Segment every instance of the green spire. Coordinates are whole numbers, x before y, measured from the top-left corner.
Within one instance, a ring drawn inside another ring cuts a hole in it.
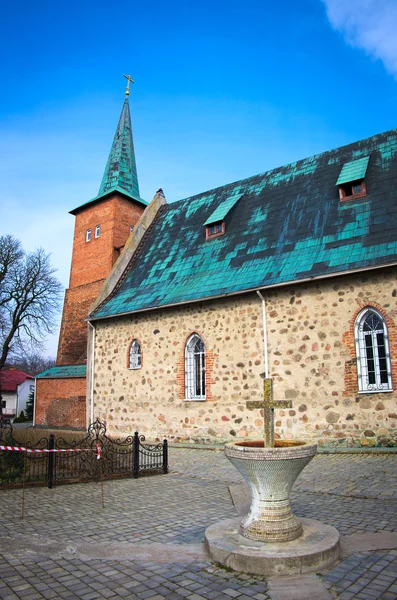
[[[123,192],[137,200],[140,201],[139,188],[137,175],[130,114],[128,99],[127,97],[124,102],[118,125],[116,131],[107,163],[100,187],[97,198],[99,198],[108,193],[116,190]]]

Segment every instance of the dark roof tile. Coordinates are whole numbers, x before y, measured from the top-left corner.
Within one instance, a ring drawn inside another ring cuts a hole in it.
[[[170,204],[157,218],[139,254],[115,291],[90,318],[101,318],[148,309],[299,281],[311,277],[317,277],[394,263],[397,259],[397,129],[356,143],[308,158],[289,165]],[[336,181],[344,163],[369,156],[370,160],[366,174],[367,197],[341,203]],[[237,194],[241,198],[226,217],[226,235],[206,240],[204,223],[222,202]]]

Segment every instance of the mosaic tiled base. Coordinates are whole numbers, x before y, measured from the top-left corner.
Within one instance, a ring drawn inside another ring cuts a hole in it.
[[[289,496],[292,487],[300,473],[316,454],[317,450],[317,444],[301,443],[297,445],[285,445],[281,447],[265,448],[260,446],[261,442],[248,442],[246,446],[239,442],[233,442],[225,445],[225,455],[239,471],[249,485],[251,492],[251,505],[249,513],[242,521],[240,527],[241,534],[249,539],[266,542],[286,542],[298,538],[302,533],[302,526],[291,511]]]

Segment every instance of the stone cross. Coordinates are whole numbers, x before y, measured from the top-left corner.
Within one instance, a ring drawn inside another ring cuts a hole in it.
[[[130,83],[135,83],[132,79],[130,75],[124,75],[124,76],[128,81],[126,89],[126,94],[127,98],[130,92]]]
[[[275,401],[273,398],[273,390],[272,379],[268,378],[264,380],[264,401],[250,401],[246,403],[247,408],[251,410],[254,409],[264,409],[264,447],[274,447],[274,408],[291,408],[293,403],[289,400],[281,400]]]

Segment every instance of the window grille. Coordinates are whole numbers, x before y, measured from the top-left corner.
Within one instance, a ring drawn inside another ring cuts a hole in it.
[[[355,337],[358,375],[358,387],[360,392],[373,392],[392,391],[392,386],[391,367],[389,345],[387,328],[385,320],[379,312],[372,308],[367,308],[357,317],[355,329]]]
[[[203,341],[197,334],[193,334],[186,343],[185,354],[185,396],[186,400],[205,400],[206,396],[205,365],[205,347]]]
[[[129,366],[130,369],[140,369],[142,365],[142,358],[141,347],[138,341],[134,339],[130,347]]]

